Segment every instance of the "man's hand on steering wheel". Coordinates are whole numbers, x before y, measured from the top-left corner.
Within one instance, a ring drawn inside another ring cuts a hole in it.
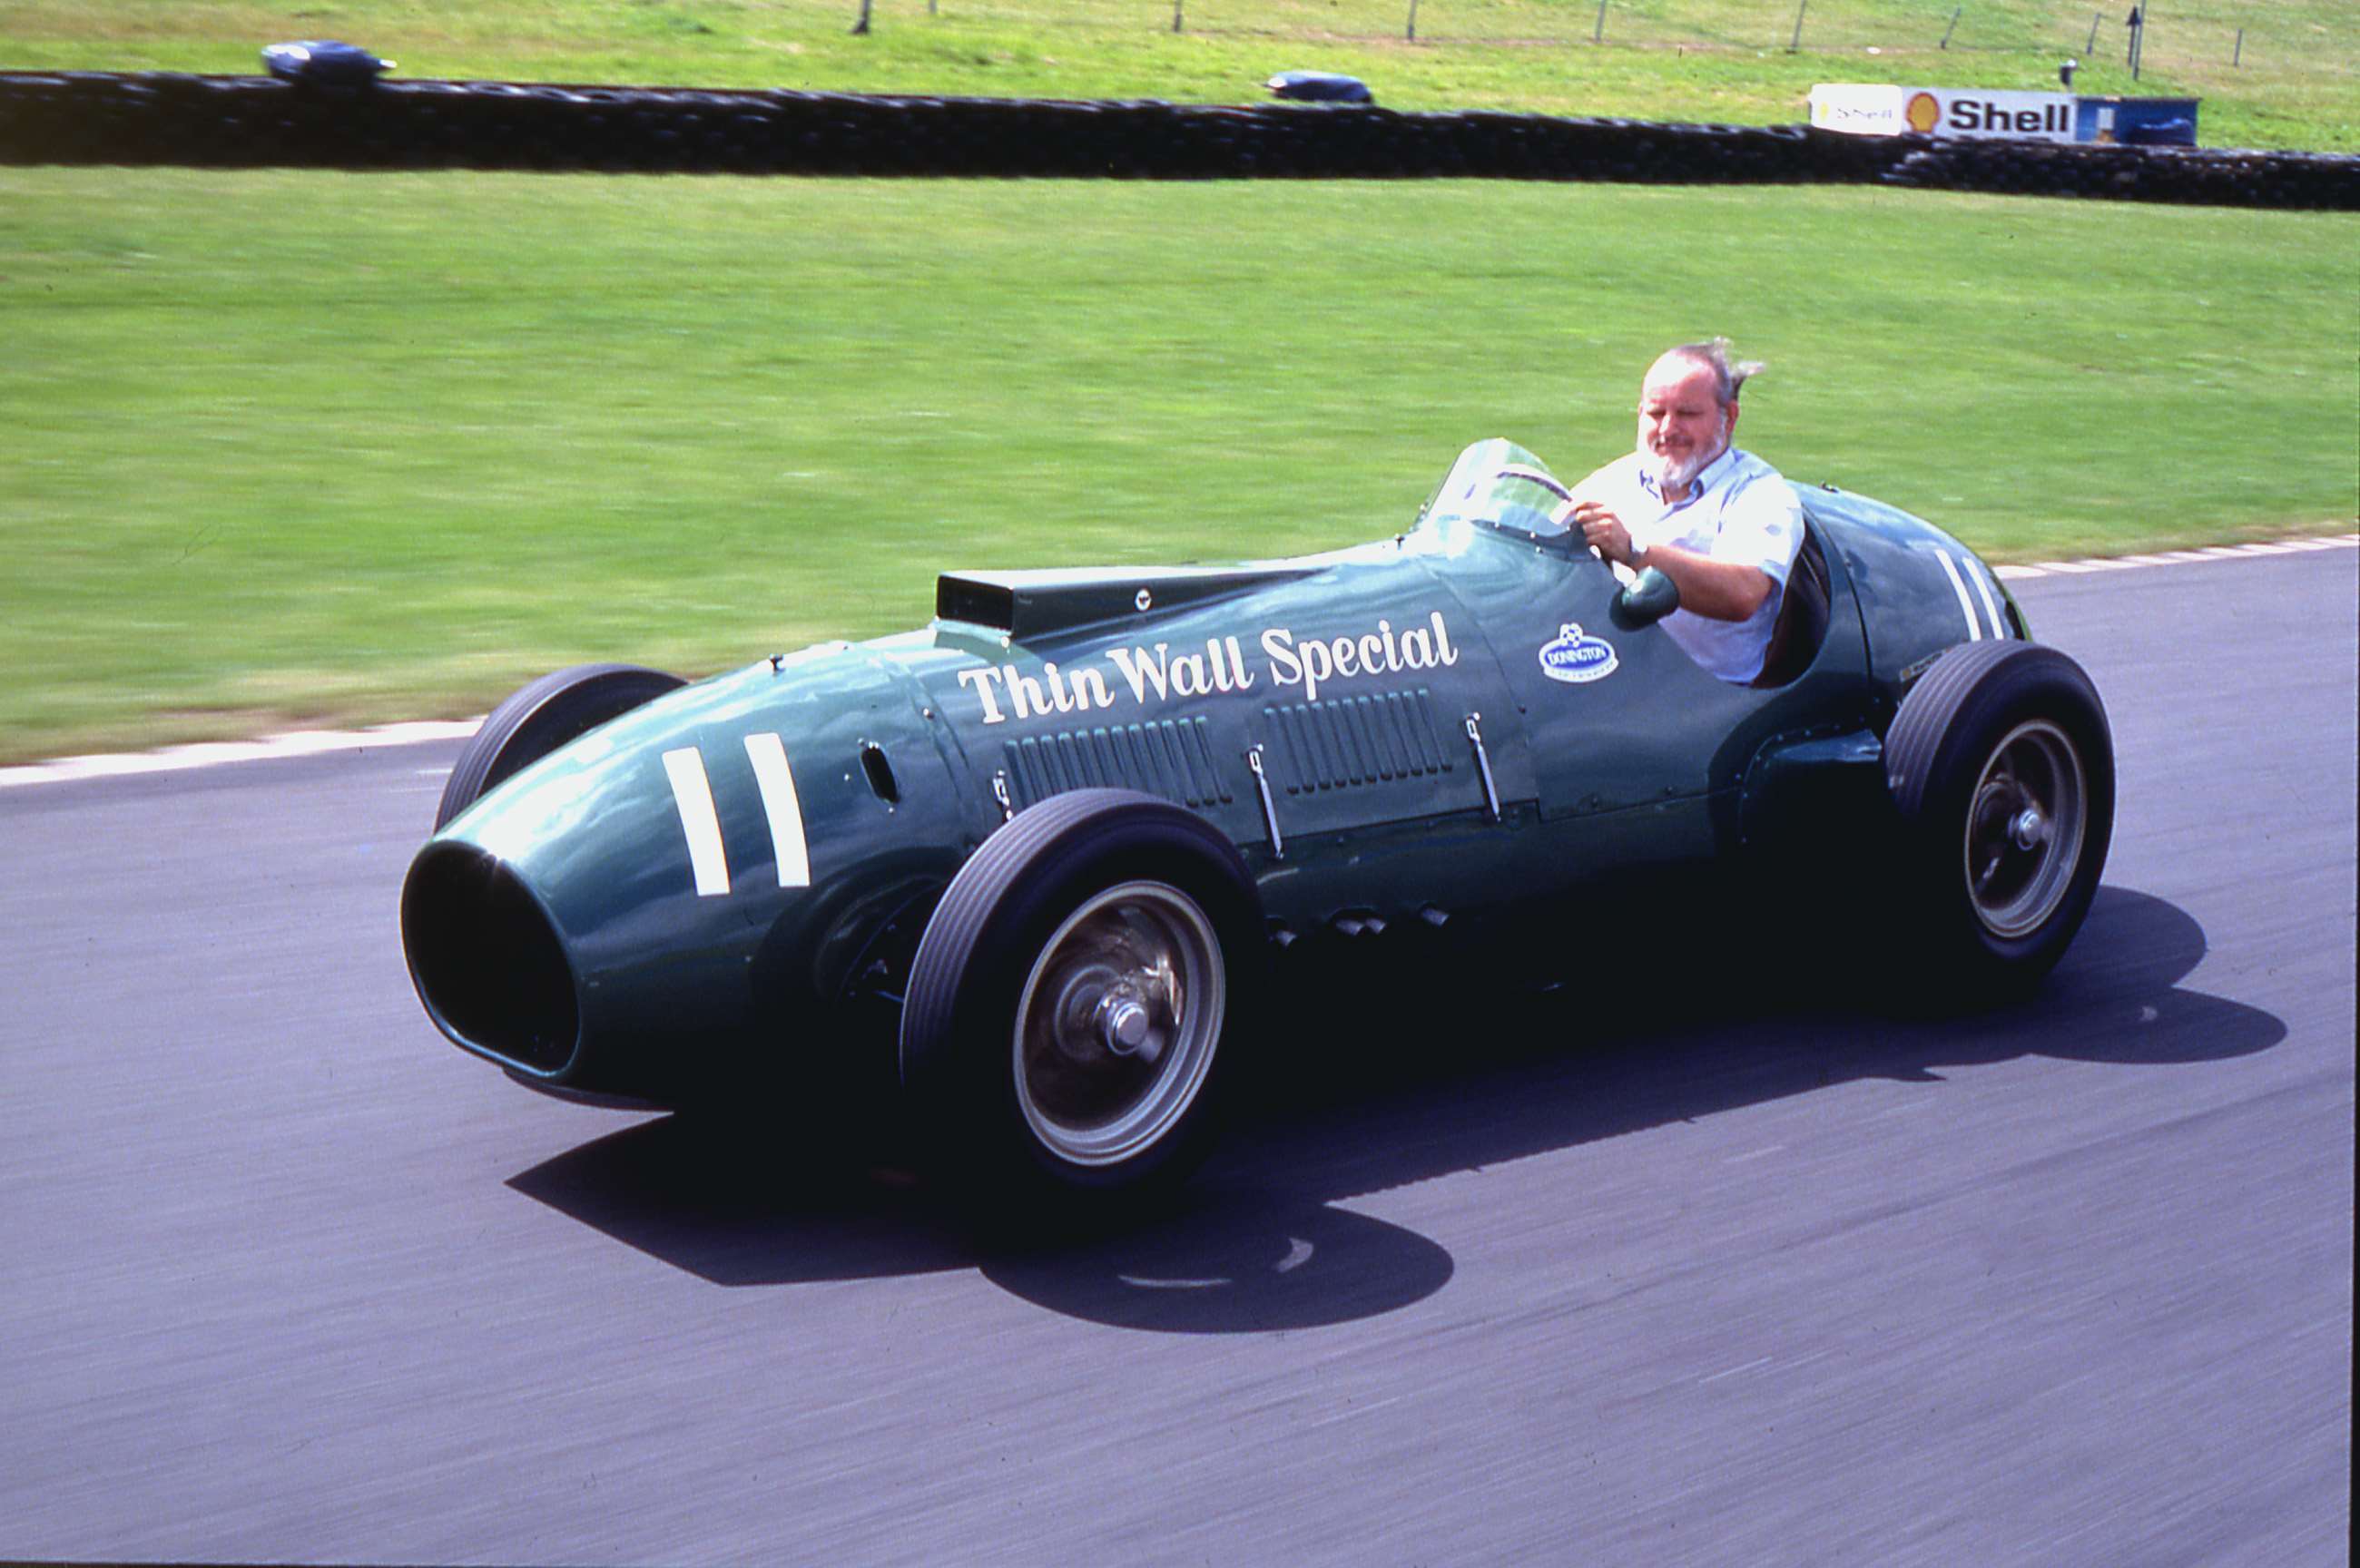
[[[1603,561],[1637,569],[1639,562],[1631,534],[1614,512],[1601,501],[1572,499],[1557,509],[1554,519],[1569,528],[1578,528],[1590,549]]]

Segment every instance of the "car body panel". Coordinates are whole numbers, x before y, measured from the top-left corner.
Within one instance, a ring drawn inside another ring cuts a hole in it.
[[[1865,497],[1822,487],[1801,493],[1808,517],[1837,547],[1830,551],[1831,567],[1839,562],[1854,587],[1853,603],[1870,646],[1871,668],[1881,681],[1897,685],[1944,649],[1958,643],[1994,637],[2028,638],[2028,626],[2003,583],[1972,550],[1921,518]]]
[[[1826,569],[1827,630],[1805,670],[1779,687],[1732,686],[1701,671],[1658,626],[1634,619],[1619,580],[1500,478],[1532,454],[1499,441],[1468,449],[1415,524],[1395,539],[1303,559],[1225,567],[945,573],[928,627],[858,645],[828,644],[730,671],[655,700],[524,768],[458,816],[422,850],[403,908],[420,996],[446,1035],[536,1084],[675,1103],[767,1070],[876,1050],[931,904],[969,855],[1013,812],[1070,789],[1113,786],[1161,796],[1201,814],[1240,848],[1274,937],[1448,920],[1550,900],[1588,881],[1727,861],[1797,825],[1855,836],[1882,799],[1878,743],[1908,678],[1945,647],[2022,624],[1986,567],[1932,525],[1858,496],[1804,491],[1808,530]],[[469,953],[524,952],[501,922],[544,920],[561,960],[542,963],[540,996],[572,989],[573,1013],[514,1018]],[[476,915],[471,890],[497,880],[502,916]],[[438,938],[442,925],[481,918],[485,930]]]

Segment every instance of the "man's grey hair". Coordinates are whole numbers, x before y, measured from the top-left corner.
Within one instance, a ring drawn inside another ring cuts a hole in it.
[[[1764,368],[1762,362],[1731,360],[1731,340],[1725,337],[1716,337],[1706,343],[1683,344],[1667,351],[1664,357],[1677,357],[1708,367],[1714,374],[1719,401],[1724,406],[1735,403],[1746,381]]]

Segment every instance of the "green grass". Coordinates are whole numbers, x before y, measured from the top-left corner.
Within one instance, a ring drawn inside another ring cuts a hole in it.
[[[1797,0],[1608,0],[1601,27],[1597,0],[1418,0],[1416,42],[1405,39],[1410,0],[1181,0],[1185,31],[1173,32],[1173,0],[878,0],[869,36],[848,35],[858,0],[319,0],[286,6],[236,0],[0,0],[0,66],[252,72],[263,43],[327,35],[368,44],[408,76],[790,87],[805,89],[1246,102],[1276,69],[1323,68],[1364,76],[1385,104],[1415,111],[1477,107],[1742,123],[1800,123],[1813,82],[1855,81],[2051,90],[2062,58],[2081,58],[2079,92],[2202,97],[2199,133],[2209,146],[2360,150],[2360,38],[2349,0],[2164,0],[2151,6],[2141,81],[2125,69],[2125,0],[1809,0],[1795,52]]]
[[[922,624],[940,567],[1224,559],[1342,545],[1400,527],[1462,442],[1506,433],[1572,474],[1626,447],[1638,372],[1665,343],[1722,330],[1772,366],[1749,397],[1744,438],[1800,480],[1829,479],[1928,514],[2002,560],[2350,528],[2355,508],[2354,343],[2360,343],[2360,219],[1858,190],[1677,190],[1463,182],[1187,185],[0,169],[0,759],[339,722],[476,712],[531,671],[585,658],[623,656],[699,672],[776,648]]]

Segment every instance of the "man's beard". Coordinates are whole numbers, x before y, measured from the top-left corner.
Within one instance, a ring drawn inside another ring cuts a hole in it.
[[[1698,475],[1726,450],[1727,444],[1725,437],[1699,449],[1683,461],[1667,454],[1659,455],[1640,447],[1640,454],[1647,470],[1655,480],[1661,493],[1666,496],[1683,495]]]

